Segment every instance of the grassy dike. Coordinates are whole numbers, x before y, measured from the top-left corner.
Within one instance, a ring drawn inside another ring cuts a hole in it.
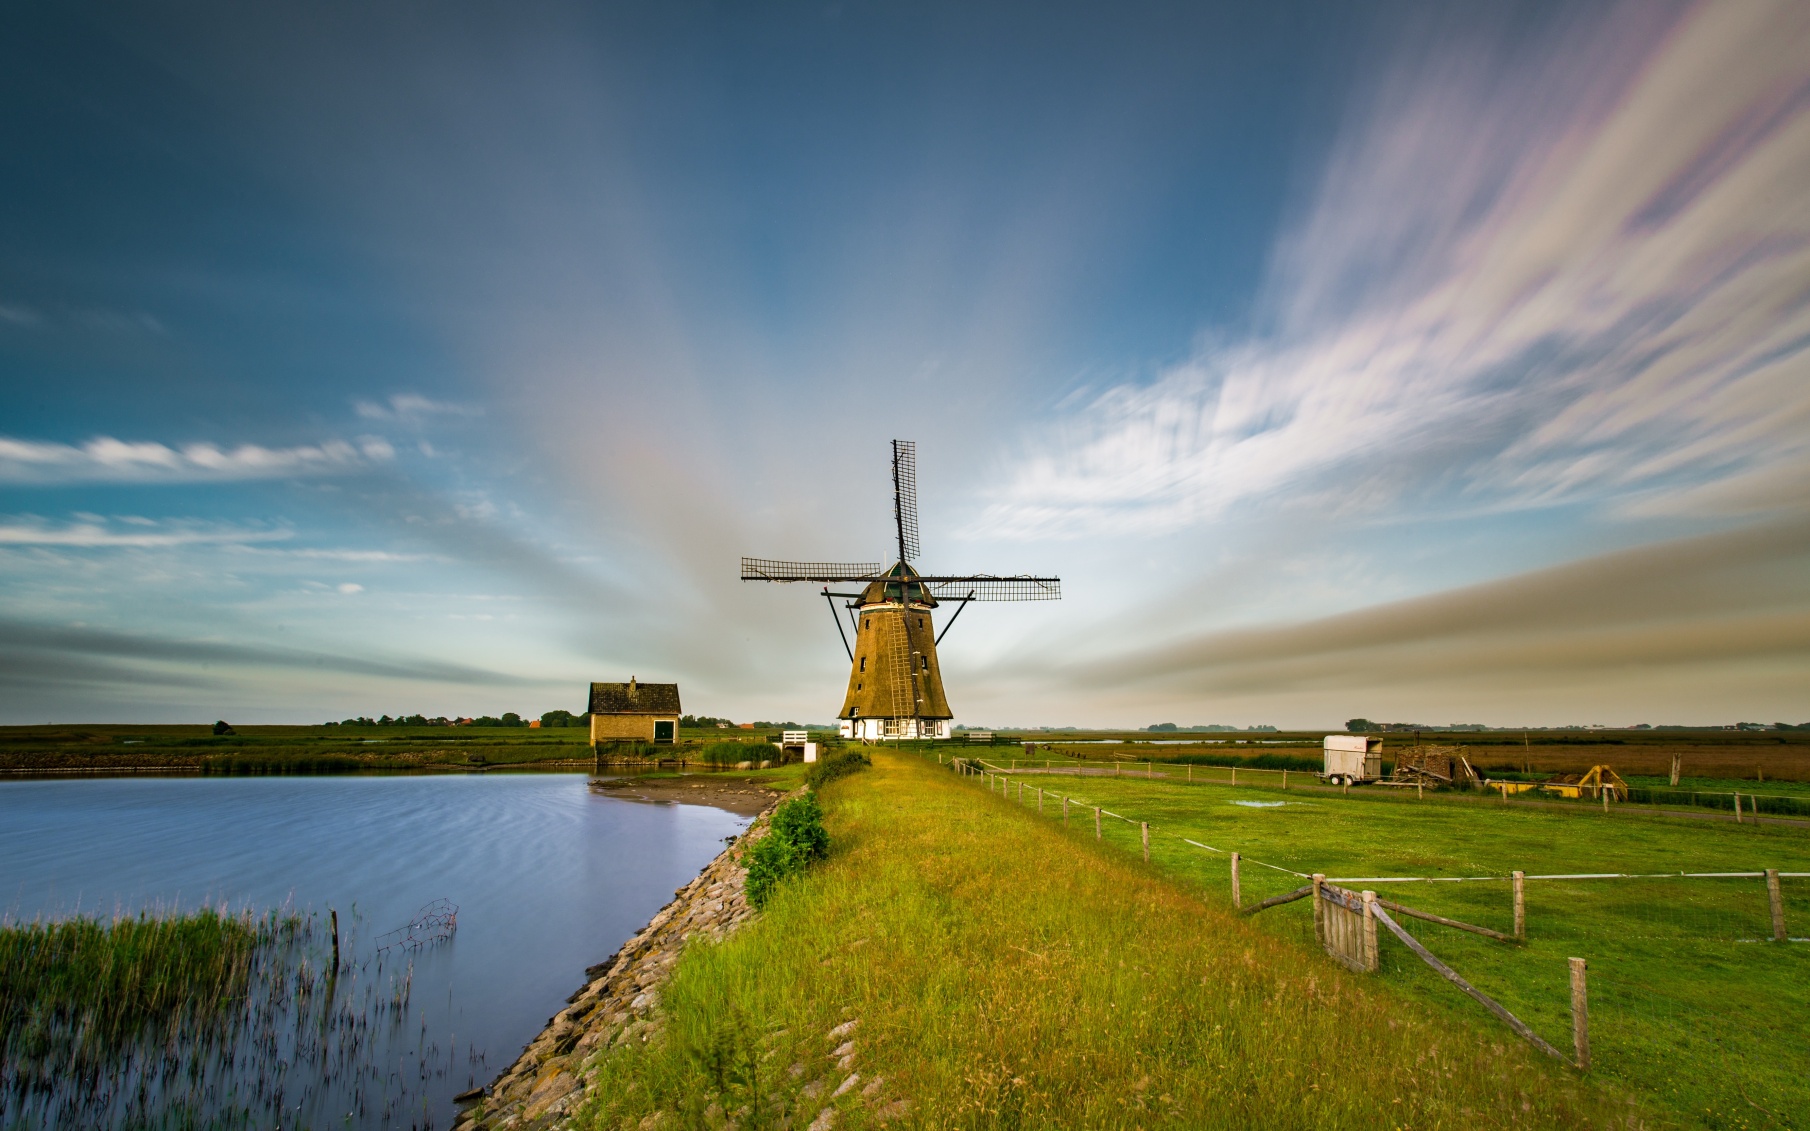
[[[914,756],[876,753],[874,766],[822,791],[832,855],[805,877],[781,885],[759,918],[719,943],[692,944],[662,995],[662,1036],[601,1055],[592,1102],[574,1121],[579,1128],[777,1126],[784,1111],[791,1126],[1080,1127],[1448,1127],[1624,1125],[1633,1110],[1505,1037],[1442,1018],[1339,968],[1321,954],[1263,933],[1111,846],[1099,846]]]

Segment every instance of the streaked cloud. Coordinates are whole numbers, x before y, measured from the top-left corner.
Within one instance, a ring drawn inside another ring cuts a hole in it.
[[[278,448],[246,443],[229,449],[212,443],[194,443],[177,447],[154,441],[124,441],[102,435],[78,445],[0,437],[0,483],[15,485],[115,482],[120,483],[174,483],[243,480],[357,473],[392,461],[394,448],[380,436],[364,436],[353,442],[332,439],[318,444]]]
[[[1299,623],[1205,633],[1083,661],[1059,670],[1076,683],[1094,687],[1158,687],[1202,694],[1358,690],[1405,686],[1422,690],[1457,684],[1548,686],[1616,671],[1702,670],[1715,664],[1746,664],[1810,674],[1810,520],[1795,518],[1736,532],[1669,541],[1604,555],[1543,570]]]
[[[396,394],[381,402],[363,399],[355,400],[353,407],[358,416],[366,419],[415,421],[432,416],[469,417],[481,415],[481,410],[474,406],[452,402],[435,400],[418,394]]]
[[[1381,513],[1400,506],[1512,510],[1580,502],[1640,510],[1716,512],[1734,495],[1751,512],[1786,503],[1810,467],[1810,65],[1810,8],[1789,3],[1700,6],[1670,29],[1650,7],[1626,6],[1589,33],[1570,34],[1532,65],[1443,50],[1397,69],[1335,148],[1311,205],[1277,245],[1262,333],[1208,338],[1191,358],[1147,382],[1118,384],[1027,434],[1026,454],[975,528],[1006,536],[1171,530],[1269,501],[1326,515]]]
[[[111,681],[133,678],[189,680],[193,674],[179,670],[188,665],[232,665],[281,670],[304,670],[428,683],[514,687],[539,686],[542,681],[452,662],[368,653],[359,655],[143,633],[129,633],[85,626],[56,626],[0,618],[0,650],[19,661],[35,654],[65,665],[81,660],[122,666],[95,671],[96,677]]]
[[[249,528],[193,521],[162,523],[136,516],[126,516],[118,520],[125,529],[109,524],[98,516],[82,516],[78,521],[57,525],[33,518],[0,520],[0,546],[50,546],[70,548],[143,548],[217,544],[240,545],[288,540],[294,536],[293,530],[286,528]]]

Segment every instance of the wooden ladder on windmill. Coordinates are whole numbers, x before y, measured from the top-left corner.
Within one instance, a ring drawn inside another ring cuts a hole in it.
[[[906,621],[907,612],[901,612],[897,617],[888,617],[888,631],[886,645],[886,656],[891,707],[890,713],[894,719],[894,734],[901,733],[905,726],[903,719],[917,716],[916,685]]]

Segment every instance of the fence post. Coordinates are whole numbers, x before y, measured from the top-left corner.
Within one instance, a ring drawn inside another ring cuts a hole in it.
[[[1349,797],[1350,775],[1342,775],[1342,795]]]
[[[1065,795],[1062,799],[1062,818],[1066,828],[1069,818],[1069,800]]]
[[[1514,936],[1519,939],[1525,939],[1525,913],[1524,894],[1525,872],[1517,869],[1513,874],[1513,910]]]
[[[1734,805],[1734,817],[1735,823],[1742,823],[1741,805],[1739,791],[1733,793]]]
[[[1044,799],[1044,790],[1039,786],[1036,791],[1037,797],[1038,811],[1039,815],[1043,815]]]
[[[1192,779],[1192,763],[1190,762],[1187,767],[1187,780],[1191,785]]]
[[[1417,800],[1424,800],[1424,794],[1423,790],[1424,784],[1421,780],[1416,779]],[[1506,791],[1504,791],[1504,797],[1506,800]]]
[[[1574,1046],[1577,1068],[1581,1071],[1589,1071],[1590,1060],[1586,973],[1586,959],[1572,956],[1569,960]]]
[[[1325,878],[1323,874],[1316,873],[1311,876],[1312,885],[1313,915],[1314,930],[1316,942],[1325,945],[1326,937],[1322,899],[1322,887]]]
[[[1149,858],[1149,829],[1148,822],[1141,822],[1141,835],[1144,861],[1148,864]]]
[[[1114,764],[1114,774],[1115,778],[1120,776],[1120,763],[1115,759]]]
[[[1601,795],[1603,813],[1607,814],[1609,810],[1610,790],[1606,785],[1598,788]]]
[[[1237,851],[1230,854],[1230,868],[1232,897],[1235,909],[1241,909],[1240,867],[1241,855]]]
[[[1379,969],[1379,958],[1377,946],[1377,922],[1375,917],[1376,903],[1376,895],[1374,891],[1363,891],[1361,894],[1363,902],[1363,916],[1362,941],[1364,953],[1363,960],[1365,971],[1373,973]]]
[[[1670,786],[1676,788],[1679,784],[1680,779],[1681,763],[1680,756],[1674,755],[1672,758],[1670,774]]]
[[[1765,869],[1766,882],[1768,891],[1774,940],[1782,942],[1787,939],[1782,900],[1782,895],[1778,870],[1775,868]]]
[[[1093,809],[1096,836],[1096,840],[1101,840],[1101,832],[1100,809],[1096,805]]]
[[[1288,788],[1288,770],[1284,769],[1282,772],[1282,788],[1285,792]]]
[[[1022,780],[1017,781],[1017,801],[1022,804],[1023,798],[1023,792],[1024,784]]]
[[[1231,769],[1231,785],[1236,787],[1237,781],[1237,767],[1233,766]]]

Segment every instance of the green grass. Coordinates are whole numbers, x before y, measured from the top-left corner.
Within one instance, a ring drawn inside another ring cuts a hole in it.
[[[1618,1125],[1636,1110],[1490,1028],[1411,1000],[1245,920],[1111,846],[1099,846],[914,756],[878,752],[873,769],[830,784],[822,793],[831,843],[830,859],[776,889],[763,915],[720,943],[694,942],[662,994],[662,1032],[647,1044],[631,1041],[598,1059],[595,1098],[578,1127],[636,1127],[657,1111],[664,1126],[804,1127],[827,1102],[839,1109],[838,1128],[865,1128],[894,1113],[906,1127],[1471,1127]],[[835,1064],[833,1027],[856,1019],[851,1066]],[[834,1102],[829,1094],[852,1071],[862,1080]]]
[[[1810,1041],[1810,945],[1766,942],[1771,928],[1765,888],[1760,879],[1529,882],[1527,945],[1518,948],[1415,920],[1405,924],[1439,956],[1561,1048],[1570,1045],[1566,959],[1574,955],[1589,960],[1595,1075],[1635,1090],[1677,1123],[1715,1127],[1803,1126],[1810,1094],[1801,1072],[1802,1050]],[[1060,795],[1153,824],[1152,864],[1218,906],[1230,904],[1229,858],[1188,845],[1181,838],[1244,854],[1242,894],[1247,906],[1304,882],[1253,861],[1334,877],[1507,875],[1517,869],[1530,873],[1810,870],[1810,829],[1602,812],[1594,807],[1532,808],[1454,797],[1278,791],[1144,779],[1027,775],[1024,808],[1034,813],[1034,788],[1049,789],[1045,820],[1059,826]],[[1420,884],[1350,884],[1419,908],[1505,932],[1512,931],[1512,900],[1508,882]],[[1483,1017],[1482,1009],[1441,980],[1392,939],[1384,939],[1381,986],[1457,1017]],[[1303,901],[1264,912],[1254,922],[1272,938],[1312,947],[1310,912]],[[1810,879],[1785,880],[1787,925],[1794,936],[1810,935]],[[1128,855],[1142,853],[1136,826],[1107,818],[1102,827],[1106,843]],[[1071,809],[1070,835],[1092,839],[1092,809]],[[1260,809],[1232,802],[1289,803]]]

